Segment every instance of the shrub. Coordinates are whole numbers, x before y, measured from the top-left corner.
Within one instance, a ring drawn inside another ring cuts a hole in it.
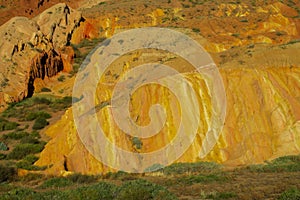
[[[225,181],[228,179],[223,175],[210,174],[208,175],[194,175],[186,177],[180,178],[179,177],[178,181],[183,183],[186,184],[203,183],[220,182]]]
[[[198,28],[193,28],[192,31],[196,33],[200,33],[200,29]]]
[[[16,169],[12,167],[8,167],[1,165],[0,166],[0,182],[3,183],[1,182],[11,181],[15,178],[17,177],[17,173]]]
[[[29,170],[42,170],[45,168],[43,167],[35,166],[33,165],[38,159],[39,158],[31,154],[29,155],[28,155],[21,161],[20,161],[16,164],[17,168],[19,168]]]
[[[1,137],[6,140],[6,139],[19,140],[29,135],[29,133],[22,131],[14,131],[16,132],[12,132],[4,135]]]
[[[170,200],[174,200],[178,198],[173,194],[163,187],[147,181],[139,179],[139,180],[130,181],[125,183],[119,188],[118,189],[116,193],[116,200],[130,200],[135,199],[144,200],[159,199]]]
[[[41,92],[51,92],[51,89],[47,88],[45,88],[45,87],[41,89]]]
[[[70,180],[64,177],[54,177],[56,178],[52,178],[45,181],[41,186],[41,188],[61,188],[73,185],[73,182]]]
[[[78,184],[87,183],[92,183],[97,181],[97,177],[95,176],[86,175],[80,174],[73,174],[66,177],[68,178],[68,179],[75,183],[80,183]]]
[[[38,112],[31,112],[26,115],[25,119],[26,121],[30,121],[34,120],[38,118],[43,118],[47,119],[51,118],[51,115],[49,113],[42,111]]]
[[[61,82],[64,82],[65,81],[65,77],[66,76],[62,75],[60,77],[59,76],[57,80]]]
[[[1,142],[0,143],[0,151],[7,151],[8,149],[7,145],[5,143]]]
[[[132,143],[135,148],[137,149],[141,149],[143,144],[141,140],[137,137],[133,137],[132,139]]]
[[[43,117],[38,117],[35,121],[33,127],[31,127],[35,130],[38,130],[42,129],[50,123]]]
[[[25,143],[27,144],[18,144],[8,155],[8,159],[14,159],[19,160],[25,158],[27,155],[32,154],[38,153],[42,151],[44,147],[45,143],[33,144],[29,144]]]
[[[7,156],[6,154],[0,153],[0,160],[5,160]]]
[[[18,123],[14,122],[10,122],[6,120],[3,120],[3,118],[0,122],[0,131],[11,130],[12,130],[18,127],[19,125]]]
[[[221,168],[221,167],[219,164],[211,162],[198,162],[194,163],[175,163],[162,169],[163,173],[167,175],[176,174],[195,173],[202,173],[215,172],[219,172]]]
[[[295,188],[290,188],[292,189],[289,189],[281,194],[279,198],[277,199],[280,200],[296,200],[300,199],[300,190]]]

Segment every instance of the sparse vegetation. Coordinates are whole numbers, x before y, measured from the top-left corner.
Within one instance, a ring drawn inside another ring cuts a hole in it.
[[[13,167],[8,166],[0,165],[0,183],[8,181],[10,181],[14,180],[17,176],[17,172],[15,168]]]
[[[41,89],[41,92],[51,92],[51,89],[45,87]]]
[[[20,144],[16,145],[14,149],[9,153],[7,157],[10,159],[19,160],[24,158],[28,155],[38,153],[42,151],[44,147],[45,143],[43,142],[42,142],[38,144],[30,144],[26,143],[24,144]]]
[[[33,127],[31,127],[35,130],[39,130],[42,129],[48,125],[50,123],[43,117],[38,117],[35,121]]]
[[[11,122],[2,118],[0,118],[0,131],[11,130],[12,130],[18,127],[19,125],[19,124],[15,122]]]
[[[253,172],[296,172],[300,171],[300,157],[299,155],[297,156],[287,156],[278,158],[270,162],[266,162],[266,164],[262,165],[252,165],[245,168]]]
[[[282,193],[278,199],[279,200],[299,200],[300,198],[300,190],[296,188],[293,188],[289,189],[283,193]]]

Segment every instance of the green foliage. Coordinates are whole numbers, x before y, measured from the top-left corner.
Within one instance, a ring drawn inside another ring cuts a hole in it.
[[[30,112],[26,115],[25,119],[26,121],[30,121],[34,120],[38,118],[43,118],[47,119],[51,118],[51,115],[49,113],[42,111],[38,111],[40,112]]]
[[[77,174],[73,174],[66,177],[67,178],[73,182],[74,183],[83,184],[84,182],[84,184],[88,183],[92,183],[97,181],[97,177],[95,176],[90,175],[86,175],[75,173]]]
[[[0,153],[0,160],[5,160],[7,156],[6,154]]]
[[[193,28],[192,31],[196,33],[200,33],[200,29],[198,28]]]
[[[207,193],[202,192],[201,195],[201,199],[211,199],[216,200],[229,199],[233,199],[231,198],[237,199],[238,196],[235,193],[231,192],[220,192],[222,193],[216,192]]]
[[[296,172],[300,171],[300,155],[296,156],[287,156],[278,158],[274,160],[263,165],[252,165],[245,168],[253,172]]]
[[[28,155],[38,153],[42,151],[44,147],[45,143],[43,142],[42,142],[38,144],[30,144],[26,143],[24,144],[20,144],[16,145],[16,147],[9,153],[7,157],[8,159],[12,159],[19,160],[24,158]]]
[[[0,118],[0,131],[11,130],[12,130],[18,127],[19,125],[19,124],[15,122],[11,122],[2,118]]]
[[[28,132],[20,131],[16,131],[9,133],[2,136],[3,139],[5,140],[10,139],[15,140],[19,140],[29,135],[29,134]]]
[[[143,144],[141,140],[137,137],[133,137],[132,139],[132,143],[135,148],[137,149],[141,149]]]
[[[174,200],[178,198],[173,194],[163,187],[147,181],[139,179],[139,180],[130,181],[125,183],[120,187],[118,189],[116,195],[116,200],[133,200],[137,199],[142,200],[157,200],[161,199],[168,200]]]
[[[0,151],[7,151],[8,149],[7,145],[5,143],[1,142],[0,143]]]
[[[162,169],[162,172],[166,175],[187,174],[185,173],[200,173],[215,172],[219,172],[221,169],[221,165],[211,162],[197,162],[195,163],[175,163]]]
[[[45,87],[41,89],[41,92],[51,92],[51,89],[47,88],[45,88]]]
[[[38,159],[39,158],[33,155],[28,155],[21,161],[20,161],[16,164],[17,168],[19,168],[29,170],[41,170],[45,169],[42,167],[32,165],[38,160]]]
[[[113,200],[114,196],[117,186],[108,183],[102,182],[100,182],[94,185],[77,187],[76,189],[64,190],[63,191],[57,190],[52,190],[45,192],[35,192],[34,190],[30,189],[22,188],[14,189],[8,192],[0,197],[1,200],[37,200],[78,200],[86,199],[93,200]]]
[[[71,180],[65,177],[54,177],[56,178],[52,178],[45,181],[40,187],[43,188],[62,188],[70,186],[74,184]]]
[[[65,77],[66,76],[62,75],[60,77],[59,76],[57,80],[61,82],[64,82],[65,81]]]
[[[221,182],[225,181],[227,180],[226,176],[222,175],[214,174],[211,174],[207,175],[193,175],[185,177],[179,178],[178,179],[179,182],[186,184],[203,183]]]
[[[48,125],[50,123],[43,117],[38,117],[35,121],[33,127],[31,127],[35,130],[39,130],[42,129]]]
[[[279,198],[277,199],[280,200],[299,200],[300,198],[300,190],[295,188],[292,188],[288,190],[281,194]]]
[[[15,168],[6,166],[0,165],[0,182],[3,183],[1,182],[11,181],[15,179],[17,175],[17,172]]]

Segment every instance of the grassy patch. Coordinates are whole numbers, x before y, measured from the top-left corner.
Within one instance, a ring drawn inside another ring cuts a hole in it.
[[[5,119],[1,118],[0,119],[0,131],[12,130],[17,128],[19,125],[19,124],[15,122],[11,122]]]
[[[43,117],[38,117],[35,121],[32,128],[35,130],[39,130],[42,129],[48,125],[50,123]]]
[[[207,183],[218,182],[222,182],[228,180],[228,178],[224,175],[220,174],[210,174],[208,175],[193,175],[185,177],[180,178],[176,179],[179,181],[177,182],[183,183],[187,185],[198,183]]]
[[[211,199],[215,200],[230,199],[237,199],[238,195],[233,192],[213,192],[207,193],[201,192],[201,199]]]
[[[26,115],[25,119],[26,121],[30,121],[34,120],[38,118],[43,118],[47,119],[51,118],[51,115],[48,113],[43,111],[40,111],[36,112],[30,112]]]
[[[30,143],[20,144],[16,145],[16,146],[7,156],[8,160],[9,159],[19,160],[24,158],[28,155],[38,153],[42,151],[44,147],[45,143],[43,142],[42,142],[38,144],[28,144]]]
[[[295,172],[300,171],[300,155],[296,155],[298,156],[287,156],[278,158],[270,162],[266,162],[266,164],[262,165],[252,165],[245,168],[253,172]]]
[[[71,180],[65,177],[54,177],[56,178],[52,178],[45,181],[40,187],[44,189],[45,188],[53,188],[51,189],[58,188],[62,188],[70,186],[74,184]]]
[[[221,165],[211,162],[198,162],[196,163],[176,163],[166,167],[162,169],[162,172],[166,175],[175,175],[179,174],[196,173],[218,172],[221,170]]]
[[[163,187],[159,185],[154,184],[145,180],[139,180],[141,179],[137,180],[126,182],[117,190],[116,200],[130,200],[135,199],[146,200],[157,199],[172,200],[176,200],[177,198],[176,196]]]
[[[13,167],[8,166],[0,165],[0,183],[8,181],[10,181],[14,180],[17,176],[17,172],[15,168]]]
[[[295,188],[290,188],[292,189],[289,189],[281,194],[279,198],[277,199],[280,200],[299,200],[300,198],[300,190]]]

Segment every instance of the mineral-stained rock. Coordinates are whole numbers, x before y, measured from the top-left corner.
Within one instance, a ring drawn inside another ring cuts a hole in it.
[[[19,101],[32,95],[34,90],[34,79],[54,76],[59,72],[64,70],[68,72],[72,70],[71,64],[74,52],[61,49],[72,39],[72,35],[75,30],[83,19],[80,13],[70,8],[65,4],[57,4],[39,15],[32,20],[24,17],[15,17],[0,27],[0,37],[3,38],[0,42],[0,90],[0,110],[4,109],[8,103]]]
[[[219,68],[225,86],[227,105],[225,124],[217,143],[209,154],[203,159],[199,159],[199,153],[208,128],[211,110],[210,94],[201,75],[190,72],[182,73],[190,82],[195,90],[202,94],[199,103],[201,112],[199,127],[196,138],[186,152],[176,162],[212,161],[222,163],[229,166],[235,166],[259,163],[281,156],[300,153],[300,112],[300,71],[298,58],[294,58],[291,52],[299,53],[299,44],[273,50],[269,53],[277,58],[272,59],[263,56],[258,52],[251,61],[251,65],[235,62],[234,60],[223,65]],[[161,149],[174,138],[180,121],[173,110],[179,109],[175,97],[170,94],[166,88],[155,85],[146,86],[139,89],[132,95],[129,107],[131,117],[137,124],[145,126],[150,123],[148,114],[150,106],[157,103],[161,104],[167,110],[168,116],[166,125],[158,134],[149,138],[140,139],[142,146],[138,148],[133,142],[132,136],[126,135],[115,122],[111,110],[110,101],[113,90],[112,86],[99,84],[96,102],[100,104],[97,111],[97,117],[106,136],[112,143],[127,151],[144,153]],[[67,172],[77,172],[89,174],[105,173],[116,170],[108,167],[91,155],[80,139],[74,121],[71,107],[60,120],[45,132],[52,138],[45,148],[36,164],[40,166],[54,166],[46,170],[46,173],[55,174],[63,174]],[[119,159],[115,152],[99,144],[101,149],[106,152],[108,158],[112,158],[110,162],[118,165]],[[92,117],[90,112],[85,117]],[[87,130],[87,134],[94,130]],[[82,124],[87,127],[91,124]],[[113,73],[107,73],[108,77]],[[168,110],[173,111],[169,115]]]

